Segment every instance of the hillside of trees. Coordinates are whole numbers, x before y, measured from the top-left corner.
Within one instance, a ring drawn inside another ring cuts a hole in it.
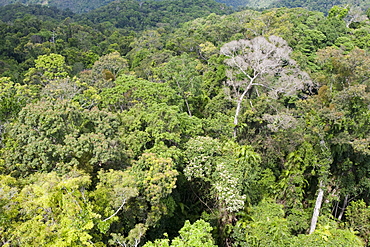
[[[165,8],[169,4],[173,6],[169,9],[176,8],[169,11],[177,11],[182,12],[184,9],[189,12],[189,8],[193,5],[193,1],[185,1],[180,4],[179,5],[177,0],[151,0],[147,1],[135,0],[91,0],[89,1],[83,0],[5,0],[0,0],[0,6],[13,5],[11,4],[38,5],[70,11],[78,14],[85,13],[105,7],[109,5],[111,10],[122,15],[121,10],[122,11],[121,5],[125,5],[129,8],[133,8],[137,11],[143,11],[132,3],[137,2],[141,7],[147,5],[157,5],[155,9]],[[315,11],[320,11],[326,14],[334,6],[348,6],[365,11],[370,7],[369,1],[365,0],[337,0],[333,1],[323,0],[310,0],[306,1],[298,0],[229,0],[218,0],[212,1],[215,5],[216,2],[224,4],[235,9],[251,8],[256,9],[281,8],[282,7],[295,8],[300,7]],[[194,11],[200,11],[201,9],[209,7],[209,1],[197,1],[199,9]],[[113,10],[117,4],[120,9],[118,10]],[[110,8],[106,9],[97,11],[100,12],[106,11]],[[164,3],[152,3],[154,2],[162,2]],[[116,18],[111,16],[108,18]],[[145,9],[144,12],[149,10]]]
[[[326,13],[333,7],[336,6],[344,6],[351,7],[353,12],[357,11],[362,12],[366,11],[370,6],[370,2],[366,0],[337,0],[333,1],[321,0],[310,0],[306,1],[296,0],[278,0],[273,2],[267,7],[271,8],[276,7],[285,7],[292,8],[301,7],[309,9],[307,10],[320,11]],[[256,7],[262,7],[257,5],[256,5]]]
[[[167,4],[163,2],[116,2],[85,14],[80,14],[37,5],[27,7],[19,4],[0,7],[0,36],[0,246],[143,246],[147,247],[202,246],[285,246],[309,247],[370,246],[370,12],[333,5],[327,14],[302,8],[275,8],[262,11],[246,10],[234,12],[219,3],[194,1],[172,1]]]
[[[75,13],[85,13],[98,8],[106,5],[114,1],[115,0],[59,0],[0,0],[0,6],[4,6],[13,4],[36,5],[42,5],[46,7],[52,7],[60,9],[68,9],[74,12]]]
[[[110,5],[110,8],[115,8],[116,4],[121,10],[126,8],[132,11],[145,12],[152,11],[150,12],[155,12],[155,9],[163,9],[168,7],[165,5],[170,5],[168,10],[182,12],[187,11],[188,14],[190,14],[190,10],[198,12],[201,11],[209,11],[209,9],[215,6],[222,6],[216,2],[218,1],[186,1],[180,2],[176,0],[151,0],[147,1],[127,0],[80,0],[33,0],[0,0],[0,6],[17,5],[31,6],[31,8],[34,8],[34,5],[38,5],[50,8],[56,8],[62,10],[70,11],[77,14],[86,13]],[[155,6],[153,10],[148,10],[148,5]],[[134,3],[136,3],[145,9],[142,10],[137,7]],[[235,4],[231,4],[225,3],[226,5],[231,6],[235,6]],[[192,9],[195,5],[199,9]],[[100,10],[101,13],[108,10]],[[119,14],[123,14],[120,11]]]

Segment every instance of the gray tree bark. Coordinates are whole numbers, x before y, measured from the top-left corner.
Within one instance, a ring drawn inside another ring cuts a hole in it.
[[[315,231],[317,223],[317,222],[319,215],[322,203],[324,192],[322,188],[323,187],[322,182],[321,180],[320,182],[318,192],[318,194],[316,200],[314,211],[312,216],[311,223],[310,227],[309,234],[311,234]]]
[[[338,220],[341,220],[343,216],[345,209],[348,203],[348,194],[347,194],[344,199],[343,206],[341,207],[341,211],[338,217]]]

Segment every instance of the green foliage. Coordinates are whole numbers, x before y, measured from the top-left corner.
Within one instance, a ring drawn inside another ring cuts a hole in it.
[[[224,14],[230,13],[231,9],[222,4],[220,4],[210,0],[204,1],[196,0],[174,1],[170,0],[156,1],[150,1],[143,3],[132,0],[129,1],[115,2],[104,7],[90,12],[82,16],[81,19],[86,22],[110,22],[118,28],[124,28],[137,31],[156,27],[158,23],[163,26],[176,26],[181,23],[200,17],[206,16],[211,13]]]
[[[76,167],[91,172],[99,167],[104,166],[111,167],[120,163],[122,166],[122,157],[120,151],[120,145],[117,139],[117,133],[119,121],[115,116],[110,113],[99,110],[95,108],[91,110],[83,110],[78,106],[68,101],[63,101],[59,100],[54,102],[44,101],[40,101],[34,104],[30,104],[22,109],[18,116],[17,121],[6,126],[7,135],[4,141],[5,147],[2,153],[2,157],[6,165],[4,168],[6,173],[11,173],[19,175],[26,175],[37,171],[42,172],[58,171],[62,173]]]
[[[234,237],[236,237],[236,241],[235,246],[289,246],[289,242],[291,237],[290,234],[287,221],[284,217],[283,219],[284,213],[282,206],[271,201],[266,200],[259,203],[259,205],[253,207],[250,213],[250,218],[245,220],[240,220],[236,226],[234,230]]]
[[[85,196],[84,192],[91,182],[89,176],[73,171],[63,176],[59,176],[54,172],[45,174],[37,173],[24,180],[22,188],[13,187],[14,206],[18,209],[17,213],[13,212],[12,224],[5,230],[3,243],[7,243],[11,246],[32,246],[36,245],[49,246],[69,246],[73,245],[88,246],[93,246],[91,243],[92,236],[89,232],[94,226],[94,221],[100,216],[92,212],[91,204]],[[2,177],[2,181],[8,181],[7,184],[9,184],[7,177]],[[7,213],[8,216],[12,211]]]
[[[135,185],[134,178],[127,172],[111,170],[108,171],[100,170],[97,177],[99,181],[97,185],[96,184],[96,189],[92,192],[92,196],[95,200],[94,209],[99,212],[102,217],[106,217],[99,223],[98,227],[103,234],[107,231],[109,226],[112,221],[116,221],[119,219],[116,215],[124,208],[130,199],[138,195],[138,190]]]
[[[357,247],[364,246],[363,242],[357,237],[353,231],[349,230],[336,229],[329,226],[320,226],[313,234],[307,235],[300,235],[292,239],[290,246],[298,247],[303,245],[309,247],[314,247],[318,246],[322,247],[351,246],[355,246]]]
[[[110,81],[115,81],[118,75],[123,72],[127,72],[128,63],[127,60],[120,56],[119,52],[112,52],[112,53],[102,56],[99,60],[95,62],[92,68],[93,77],[97,82],[99,77],[107,81],[112,80]],[[101,86],[95,84],[97,84],[96,82],[94,83],[96,87],[101,88],[103,88]]]
[[[221,239],[225,237],[228,226],[235,220],[235,213],[243,209],[250,202],[257,190],[256,181],[258,176],[260,157],[251,147],[245,146],[240,146],[232,142],[223,143],[215,139],[207,137],[198,137],[189,140],[185,153],[188,161],[184,170],[184,174],[191,183],[191,186],[196,187],[199,192],[198,198],[210,212],[212,217],[218,221],[220,234]]]
[[[35,61],[35,67],[29,69],[25,76],[25,82],[29,84],[46,85],[50,82],[54,80],[66,78],[68,75],[70,68],[65,62],[65,58],[61,55],[53,53],[49,55],[42,55],[38,57]]]
[[[163,144],[168,147],[177,146],[182,146],[188,139],[201,133],[202,133],[202,124],[199,118],[189,116],[185,113],[180,112],[178,106],[170,106],[162,103],[160,104],[153,104],[146,106],[139,104],[133,107],[128,111],[121,114],[122,121],[124,124],[122,126],[122,141],[129,149],[129,153],[135,157],[145,151],[158,146],[163,146]]]
[[[167,84],[161,83],[157,83],[151,82],[128,75],[123,75],[118,77],[113,88],[107,88],[103,89],[101,94],[100,94],[103,107],[107,107],[109,110],[114,112],[116,111],[121,112],[129,109],[138,104],[142,104],[149,107],[153,104],[159,104],[164,103],[168,105],[172,105],[177,103],[179,99],[174,90],[170,88]]]
[[[27,103],[31,102],[36,96],[37,92],[36,88],[32,87],[33,86],[22,85],[12,82],[10,78],[6,77],[1,77],[0,80],[0,124],[13,119]]]
[[[316,140],[316,149],[323,146],[321,143],[325,144],[330,150],[330,155],[327,148],[327,158],[331,156],[333,160],[329,162],[330,168],[328,172],[332,173],[335,178],[336,183],[342,184],[339,186],[343,191],[343,197],[347,194],[358,194],[367,193],[368,185],[366,177],[368,146],[367,134],[369,131],[364,123],[368,121],[368,111],[367,106],[369,100],[365,85],[356,85],[348,87],[342,91],[331,93],[330,88],[326,86],[320,87],[319,94],[310,100],[301,103],[300,106],[303,111],[307,113],[306,123],[310,126],[315,126],[308,129],[321,139]],[[311,135],[311,143],[315,138]]]
[[[158,77],[166,82],[182,97],[185,102],[187,111],[190,117],[194,110],[190,105],[190,101],[194,101],[195,97],[200,95],[200,90],[201,78],[199,69],[201,66],[200,62],[192,59],[185,53],[180,56],[172,58],[166,63],[162,66],[157,68]]]
[[[348,8],[344,8],[339,6],[334,6],[329,10],[328,15],[328,17],[331,18],[337,18],[341,20],[343,20],[347,15],[349,10]]]
[[[144,245],[144,247],[196,247],[200,246],[209,247],[215,247],[213,239],[211,234],[212,228],[209,223],[202,220],[198,220],[192,224],[187,220],[184,225],[179,232],[180,236],[173,239],[169,245],[169,239],[161,239],[157,240],[153,243],[149,242]]]
[[[366,205],[366,203],[362,200],[358,200],[360,201],[352,201],[349,206],[348,206],[346,211],[346,215],[348,218],[348,224],[351,229],[355,230],[358,235],[368,244],[370,240],[370,229],[369,225],[370,219],[370,207]]]
[[[0,189],[1,193],[0,200],[0,241],[3,243],[7,242],[9,235],[12,231],[9,231],[14,223],[13,219],[17,217],[18,213],[19,207],[15,200],[19,192],[17,186],[19,182],[14,178],[10,176],[0,175]]]
[[[331,47],[318,51],[318,60],[320,65],[322,65],[322,75],[318,75],[318,79],[323,85],[327,85],[336,89],[340,90],[351,85],[358,84],[368,84],[368,69],[370,65],[370,61],[368,53],[364,50],[357,48],[355,48],[346,55],[343,50]],[[330,77],[328,76],[330,73]]]
[[[307,246],[363,246],[362,240],[355,236],[354,230],[342,229],[338,229],[336,224],[328,224],[324,226],[319,226],[317,230],[312,234],[309,235],[301,234],[297,236],[292,235],[289,226],[287,219],[284,218],[283,206],[270,200],[264,200],[258,205],[252,208],[248,218],[240,220],[235,227],[233,235],[236,239],[235,246]]]
[[[144,246],[174,246],[246,246],[359,246],[368,240],[369,156],[369,46],[369,23],[360,11],[338,5],[332,8],[327,15],[301,8],[291,9],[284,8],[259,11],[244,10],[228,15],[217,15],[231,12],[224,5],[209,1],[131,1],[115,2],[87,14],[78,15],[41,6],[11,5],[0,9],[0,186],[0,246]],[[271,43],[286,50],[275,50],[277,68],[253,81],[250,88],[244,87],[239,82],[258,73],[258,68],[247,67],[232,76],[219,50],[228,45],[232,54],[235,40],[262,46],[260,53],[242,48],[238,51],[262,66],[274,66],[271,59],[261,58]],[[306,235],[318,189],[324,192],[318,227],[311,235]],[[234,90],[239,86],[240,108],[237,138],[231,139],[235,114]],[[314,8],[326,10],[339,2],[316,1]],[[83,11],[97,6],[93,0],[86,9],[84,0],[73,11]],[[280,1],[280,3],[313,7],[313,1],[300,2]],[[266,6],[268,1],[250,1],[249,4]],[[303,79],[313,83],[296,85]],[[74,3],[66,0],[63,6]]]
[[[134,165],[131,170],[135,176],[140,192],[150,204],[150,209],[146,221],[146,225],[153,226],[157,223],[161,216],[167,214],[172,214],[174,209],[171,204],[171,200],[166,200],[170,195],[173,189],[176,188],[176,182],[178,173],[171,158],[162,158],[150,153],[144,153]]]
[[[186,246],[199,246],[212,247],[216,246],[213,243],[213,239],[210,233],[212,231],[212,227],[206,222],[202,220],[198,220],[192,224],[191,225],[189,221],[186,221],[184,227],[179,231],[180,237],[176,237],[176,238],[172,240],[172,242],[171,246],[185,247]]]
[[[68,17],[72,16],[73,14],[72,12],[58,9],[54,7],[29,4],[31,5],[26,5],[19,3],[10,3],[10,1],[6,2],[7,0],[0,2],[1,7],[0,8],[0,12],[1,20],[5,22],[12,21],[16,19],[32,15],[38,17],[36,18],[43,21],[48,20],[53,20],[53,19],[61,21]]]

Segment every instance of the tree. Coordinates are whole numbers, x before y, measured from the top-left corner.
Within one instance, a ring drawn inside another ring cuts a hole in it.
[[[74,77],[73,78],[67,77],[68,78],[59,79],[51,81],[44,87],[41,90],[41,96],[47,98],[47,99],[62,100],[72,100],[74,97],[79,96],[83,93],[84,85]]]
[[[6,135],[4,139],[5,148],[2,151],[0,157],[4,159],[4,165],[5,173],[10,173],[23,176],[37,171],[44,172],[56,171],[63,173],[77,167],[87,172],[92,172],[102,166],[106,165],[111,168],[119,163],[121,166],[123,157],[120,147],[120,143],[117,138],[119,121],[117,117],[110,113],[93,108],[92,110],[84,110],[74,103],[68,101],[58,100],[53,102],[47,101],[40,101],[36,103],[28,105],[22,109],[18,116],[17,121],[6,126]]]
[[[232,142],[223,142],[207,137],[197,137],[189,140],[185,152],[188,161],[184,170],[184,174],[194,187],[193,189],[194,193],[200,193],[197,196],[203,204],[205,208],[218,222],[219,226],[218,228],[220,236],[228,246],[230,239],[225,233],[227,227],[236,221],[236,213],[240,211],[251,202],[251,198],[256,189],[254,186],[259,169],[260,156],[249,146],[241,146]]]
[[[170,86],[182,97],[185,102],[187,111],[190,117],[192,115],[192,110],[189,103],[189,99],[192,99],[200,94],[200,89],[201,77],[199,71],[200,64],[199,61],[190,58],[188,54],[184,53],[179,57],[174,57],[169,60],[165,65],[158,68],[159,76],[169,83]]]
[[[22,185],[14,183],[9,176],[4,176],[0,177],[0,184],[2,191],[5,184],[5,204],[8,196],[12,191],[12,202],[4,206],[10,209],[5,215],[10,216],[9,222],[0,222],[0,232],[2,233],[2,243],[6,243],[11,246],[94,246],[92,242],[93,236],[90,232],[99,216],[99,215],[93,212],[91,202],[86,194],[86,190],[91,183],[90,176],[76,171],[72,171],[60,177],[56,172],[46,173],[36,173],[22,180]],[[8,228],[4,231],[1,230],[4,226]],[[4,203],[4,199],[2,197],[0,204]],[[17,209],[16,213],[13,209]]]
[[[106,222],[115,217],[123,209],[131,198],[138,196],[138,189],[136,188],[134,180],[135,178],[126,171],[114,170],[110,169],[109,171],[100,170],[97,177],[99,181],[96,187],[95,191],[93,191],[92,195],[95,199],[95,207],[98,212],[100,212],[103,217],[102,222]]]
[[[97,76],[99,78],[101,78],[107,81],[112,80],[110,81],[115,81],[118,75],[123,71],[127,70],[128,68],[128,61],[119,54],[119,52],[113,52],[111,53],[103,56],[99,58],[99,60],[95,62],[92,68],[93,74]]]
[[[278,97],[281,95],[293,95],[300,91],[304,90],[306,86],[310,86],[311,82],[308,75],[300,70],[294,61],[289,56],[292,50],[282,38],[275,36],[271,36],[267,39],[263,37],[257,37],[251,40],[246,40],[232,41],[224,45],[221,49],[220,53],[226,57],[225,62],[230,68],[226,71],[228,79],[226,82],[231,88],[231,92],[237,103],[234,118],[234,123],[235,127],[234,134],[236,138],[237,129],[239,122],[238,118],[241,110],[243,99],[250,93],[254,87],[262,87],[266,89],[272,97]],[[256,88],[257,95],[260,94]]]
[[[368,18],[361,8],[357,6],[356,7],[352,6],[351,6],[348,11],[348,13],[346,17],[343,19],[346,21],[346,25],[347,29],[349,27],[356,26],[356,23],[359,23],[368,19]]]
[[[280,247],[289,246],[289,241],[292,237],[289,232],[288,223],[284,216],[283,206],[274,202],[273,200],[265,199],[255,206],[251,207],[248,216],[240,219],[234,228],[233,236],[235,239],[235,246],[244,246],[242,247],[251,246],[278,246]]]
[[[19,212],[19,205],[15,200],[19,193],[19,181],[12,177],[8,175],[0,175],[0,188],[1,192],[0,201],[0,244],[5,245],[10,242],[10,235],[12,231],[12,225],[14,224],[13,220],[18,216]]]
[[[311,164],[316,164],[315,173],[315,183],[318,188],[318,192],[323,189],[326,194],[326,199],[334,201],[332,212],[335,217],[339,220],[343,220],[343,215],[349,202],[355,198],[368,196],[369,186],[368,178],[369,160],[369,124],[369,114],[368,107],[370,98],[366,85],[352,85],[356,83],[353,81],[349,87],[345,84],[340,86],[339,89],[345,88],[340,91],[335,90],[337,87],[330,88],[325,85],[320,88],[317,95],[311,97],[298,103],[299,115],[304,116],[306,125],[305,132],[306,134],[305,139],[311,144],[316,152],[310,156],[315,158]]]
[[[348,207],[347,208],[346,212],[346,216],[348,219],[348,223],[349,227],[353,228],[357,233],[359,235],[364,239],[367,244],[369,244],[370,240],[370,206],[367,206],[365,202],[362,199],[358,201],[352,201]]]
[[[112,228],[116,228],[120,226],[118,233],[111,234],[113,238],[109,242],[113,244],[118,244],[122,246],[138,246],[142,238],[148,229],[157,227],[162,216],[174,213],[175,203],[171,195],[173,190],[176,188],[176,184],[178,173],[175,167],[175,163],[169,158],[162,158],[153,153],[145,153],[127,170],[128,174],[125,172],[112,171],[105,174],[109,175],[108,187],[102,183],[99,187],[100,191],[114,195],[120,195],[116,198],[110,196],[105,198],[114,202],[109,204],[115,205],[115,213],[111,214],[111,210],[109,207],[110,214],[114,216],[119,214],[119,209],[125,206],[124,212],[120,214],[120,218]],[[104,210],[104,200],[99,206]],[[124,199],[129,199],[128,196],[133,196],[130,201]],[[97,200],[99,200],[99,194],[97,194]],[[100,176],[105,175],[101,172]],[[119,178],[114,180],[115,176]],[[134,193],[138,193],[136,197]]]
[[[103,107],[107,107],[110,111],[115,112],[122,112],[129,109],[138,104],[142,104],[149,107],[154,104],[163,103],[170,105],[178,104],[180,98],[172,88],[168,85],[164,83],[157,83],[137,78],[131,75],[121,75],[116,79],[114,87],[108,88],[104,88],[100,94],[101,98],[101,103]]]
[[[234,237],[235,241],[233,246],[239,246],[243,247],[252,246],[260,246],[273,247],[277,246],[286,247],[284,246],[293,247],[305,246],[312,247],[318,247],[354,246],[359,247],[364,246],[360,238],[356,237],[355,232],[351,229],[339,229],[338,224],[334,221],[326,219],[323,226],[320,225],[314,233],[308,235],[304,234],[300,234],[297,236],[291,235],[291,228],[289,228],[288,222],[284,215],[283,206],[269,199],[265,199],[257,205],[252,207],[249,214],[239,220],[233,230],[232,236]]]
[[[36,98],[38,90],[31,86],[26,85],[22,85],[15,83],[8,77],[0,77],[0,125],[1,125],[15,117],[24,106]]]
[[[154,103],[146,106],[142,104],[138,104],[127,111],[125,111],[120,115],[122,119],[122,140],[129,149],[128,151],[135,157],[142,154],[144,152],[154,152],[149,150],[159,147],[165,147],[172,148],[180,147],[190,138],[203,132],[201,120],[195,117],[191,117],[184,112],[180,111],[179,107],[175,106],[170,106],[164,103],[158,104]]]
[[[134,177],[129,171],[113,170],[105,171],[101,169],[98,173],[98,182],[95,190],[91,193],[94,203],[94,211],[100,214],[101,218],[97,225],[101,234],[106,235],[111,234],[112,238],[109,240],[114,243],[128,243],[139,242],[146,231],[146,227],[142,224],[138,224],[132,216],[130,211],[134,210],[143,205],[136,205],[133,202],[139,195],[138,187]],[[117,234],[116,231],[124,235],[122,236]],[[129,215],[123,218],[122,215]]]
[[[166,214],[171,212],[171,208],[166,203],[166,199],[170,196],[173,189],[176,188],[176,182],[178,174],[177,170],[175,168],[175,164],[171,158],[163,158],[158,155],[151,153],[144,153],[135,164],[132,169],[133,173],[135,176],[140,192],[151,205],[146,222],[147,226],[152,226],[156,224],[162,214]]]
[[[332,90],[341,90],[350,86],[358,84],[368,84],[369,82],[370,58],[369,54],[366,50],[360,49],[356,47],[347,54],[345,54],[346,52],[341,49],[336,48],[332,47],[328,47],[317,52],[317,58],[318,64],[322,66],[321,72],[317,74],[316,79],[323,85],[327,85]]]
[[[313,233],[309,235],[300,234],[297,237],[293,236],[289,245],[287,246],[294,247],[306,246],[309,247],[329,247],[346,246],[361,247],[365,245],[362,240],[356,236],[354,231],[350,229],[339,229],[335,224],[331,225],[327,225],[321,226]]]
[[[50,81],[64,78],[68,77],[70,71],[70,67],[66,64],[64,56],[57,54],[52,53],[49,55],[43,55],[39,56],[35,61],[35,67],[29,69],[25,76],[24,81],[29,84],[34,84],[43,86],[47,85]]]
[[[211,233],[212,229],[209,223],[201,219],[202,220],[198,220],[192,224],[187,220],[184,225],[179,232],[180,236],[174,238],[170,246],[169,239],[163,239],[157,240],[153,243],[149,242],[144,245],[144,247],[197,247],[201,246],[208,247],[215,247],[213,238]]]

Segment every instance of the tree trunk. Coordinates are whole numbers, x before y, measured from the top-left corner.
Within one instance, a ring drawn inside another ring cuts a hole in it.
[[[240,112],[241,106],[242,101],[240,100],[237,101],[237,105],[236,112],[234,118],[234,127],[233,136],[235,139],[237,135],[238,121],[238,116]]]
[[[317,222],[321,207],[322,203],[323,197],[324,192],[322,188],[323,187],[322,182],[323,181],[320,181],[317,198],[316,201],[314,210],[313,215],[311,220],[311,224],[309,232],[309,234],[311,234],[315,231]]]
[[[233,137],[236,138],[238,126],[238,117],[240,113],[242,101],[246,94],[250,89],[253,84],[252,83],[253,80],[251,80],[250,84],[248,86],[238,99],[237,102],[237,106],[234,118],[234,128]]]
[[[187,108],[189,116],[192,117],[192,113],[191,112],[190,107],[186,98],[185,96],[184,98]]]
[[[186,104],[188,113],[190,117],[192,116],[189,104],[188,103],[185,93],[181,88],[181,87],[178,81],[176,81],[176,83],[178,87],[179,91],[181,94],[181,95],[183,98]]]
[[[339,222],[342,218],[346,207],[348,203],[348,193],[345,197],[342,208],[341,207],[341,211],[338,217]]]

